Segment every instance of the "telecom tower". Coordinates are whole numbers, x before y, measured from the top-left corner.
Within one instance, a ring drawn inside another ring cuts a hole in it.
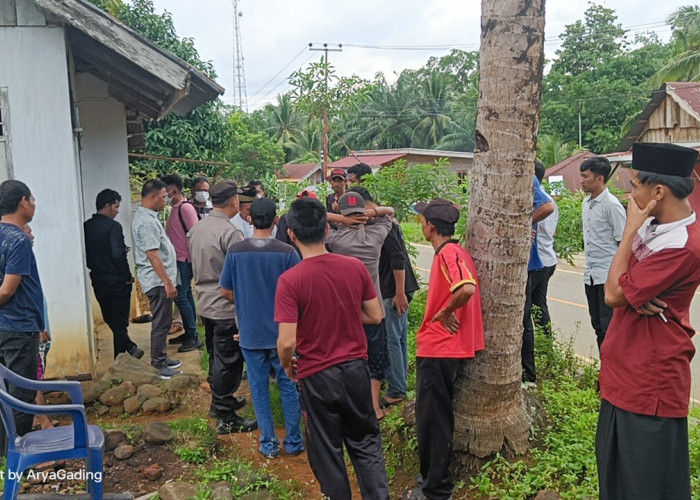
[[[244,60],[242,48],[240,24],[239,20],[243,13],[238,11],[238,0],[231,0],[233,7],[233,89],[234,105],[248,113],[244,65]]]

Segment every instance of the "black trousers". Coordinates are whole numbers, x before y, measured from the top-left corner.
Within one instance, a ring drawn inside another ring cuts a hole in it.
[[[613,314],[613,308],[607,305],[604,299],[605,295],[604,288],[604,284],[594,285],[585,284],[585,290],[591,323],[596,335],[599,351]]]
[[[241,383],[244,360],[238,341],[234,340],[233,336],[239,332],[234,319],[216,320],[202,317],[205,330],[205,337],[211,345],[211,350],[209,350],[210,381],[212,397],[212,407],[222,420],[226,420],[226,415],[234,415],[236,405],[234,394],[238,389]]]
[[[306,437],[306,447],[311,467],[324,495],[332,500],[350,500],[352,496],[343,453],[344,444],[355,470],[363,499],[389,500],[389,491],[381,439],[381,435],[371,399],[369,370],[366,360],[351,360],[331,367],[301,380],[299,385]]]
[[[599,500],[686,500],[691,498],[687,418],[666,418],[636,414],[617,408],[606,400],[602,400],[596,437],[596,453],[600,490]]]
[[[547,299],[548,284],[550,279],[555,271],[556,266],[551,266],[530,272],[532,277],[530,287],[530,295],[531,305],[539,307],[540,313],[534,320],[537,326],[541,327],[546,334],[552,336],[551,327],[551,319],[548,308]]]
[[[36,380],[37,374],[37,359],[39,348],[39,333],[12,332],[0,331],[0,361],[4,366],[18,375],[29,379]],[[16,430],[18,435],[23,435],[32,430],[33,415],[13,411]],[[36,391],[23,389],[8,384],[9,394],[26,403],[35,403]],[[6,453],[6,445],[7,435],[4,425],[0,425],[0,446],[4,457]]]
[[[416,414],[420,472],[423,479],[422,492],[429,500],[440,500],[450,498],[454,486],[449,468],[454,428],[454,415],[453,404],[454,386],[461,360],[455,359],[416,357],[417,377]]]
[[[92,284],[95,295],[101,310],[104,321],[109,327],[113,334],[114,357],[116,358],[119,353],[128,352],[137,345],[129,338],[128,331],[132,286],[130,283],[114,281],[93,281]]]

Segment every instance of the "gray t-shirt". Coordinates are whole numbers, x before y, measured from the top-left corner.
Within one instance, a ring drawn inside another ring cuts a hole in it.
[[[374,284],[379,300],[380,306],[383,303],[379,277],[379,264],[382,244],[390,231],[392,226],[392,220],[389,216],[375,217],[374,224],[353,226],[339,225],[338,230],[331,230],[325,244],[331,252],[359,258],[366,267]],[[382,305],[382,313],[384,313]]]
[[[626,213],[620,201],[606,189],[593,199],[589,196],[582,202],[583,231],[585,260],[584,283],[590,285],[604,284],[607,279],[608,271],[621,239],[626,221]]]
[[[167,236],[164,228],[158,219],[158,213],[139,205],[132,219],[132,242],[134,249],[134,260],[137,267],[137,276],[144,293],[158,286],[164,286],[164,283],[156,273],[146,254],[147,250],[158,250],[168,276],[174,285],[176,285],[178,276],[176,254],[174,247]]]

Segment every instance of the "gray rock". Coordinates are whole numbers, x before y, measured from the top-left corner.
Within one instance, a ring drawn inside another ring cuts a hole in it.
[[[168,411],[171,406],[170,402],[167,398],[161,397],[156,397],[158,398],[149,399],[143,403],[142,407],[142,411],[144,414],[159,413],[164,413]]]
[[[157,444],[162,444],[167,442],[171,439],[172,431],[167,422],[152,422],[146,425],[144,432],[144,439],[146,443]]]
[[[138,387],[136,393],[139,396],[145,396],[146,399],[151,399],[156,397],[160,397],[162,394],[161,388],[155,385],[149,384],[145,384]]]
[[[99,416],[106,416],[108,413],[109,415],[110,407],[103,405],[99,404],[97,411]]]
[[[117,459],[121,460],[125,460],[129,458],[134,454],[135,450],[133,446],[126,444],[117,447],[114,451],[114,455]]]
[[[120,353],[113,364],[107,370],[102,379],[108,381],[116,383],[120,383],[128,380],[136,387],[146,384],[156,384],[160,381],[159,372],[147,362],[141,359],[137,359],[126,353]]]
[[[110,451],[122,445],[127,443],[127,439],[125,433],[120,430],[116,429],[112,429],[104,431],[105,445],[105,451]]]
[[[184,374],[180,374],[166,381],[165,385],[166,389],[172,392],[181,393],[185,393],[191,390],[199,388],[199,381],[198,377],[194,375]]]
[[[232,500],[233,498],[230,485],[227,483],[223,484],[214,488],[210,484],[211,492],[209,499],[212,500]]]
[[[124,413],[124,406],[121,402],[119,405],[110,406],[109,409],[109,416],[114,417],[118,417]]]
[[[189,483],[179,482],[169,482],[162,485],[158,491],[161,500],[188,500],[196,496],[198,492],[198,487]]]
[[[70,395],[66,392],[62,391],[55,392],[48,392],[44,394],[45,399],[47,404],[52,405],[60,405],[71,404],[72,402]]]
[[[241,496],[238,500],[274,500],[274,497],[267,491],[262,490],[260,491],[255,491],[247,493]]]
[[[82,389],[83,393],[84,403],[87,404],[91,403],[97,400],[102,393],[110,387],[110,382],[102,380],[92,381],[86,382],[82,384]]]
[[[135,395],[137,390],[135,386],[131,381],[125,380],[121,385],[120,383],[120,387],[124,388],[126,392],[129,396]]]
[[[127,392],[124,388],[119,386],[107,390],[99,396],[100,402],[105,405],[110,406],[120,405],[126,397]]]
[[[138,396],[134,395],[124,400],[124,411],[130,414],[134,414],[139,411],[140,406],[140,402]]]

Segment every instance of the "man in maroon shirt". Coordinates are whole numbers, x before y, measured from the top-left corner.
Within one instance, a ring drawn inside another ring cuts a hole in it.
[[[633,177],[626,224],[618,250],[612,262],[605,286],[605,303],[615,308],[601,351],[600,389],[602,399],[596,441],[596,448],[601,500],[638,499],[690,499],[690,484],[687,419],[691,377],[690,363],[695,351],[691,338],[695,332],[689,321],[689,306],[700,281],[700,229],[687,198],[693,189],[694,181],[691,177],[698,153],[694,150],[670,144],[638,143],[633,145]]]
[[[382,312],[372,281],[364,265],[356,258],[328,253],[323,242],[328,232],[325,209],[319,201],[307,196],[293,202],[287,215],[290,237],[300,250],[303,261],[280,276],[275,297],[275,321],[279,323],[278,352],[281,363],[290,379],[299,382],[309,461],[324,496],[334,500],[348,499],[352,497],[343,451],[344,444],[356,472],[363,499],[389,500],[388,486],[380,432],[370,393],[370,379],[367,361],[367,341],[362,324],[380,324]]]

